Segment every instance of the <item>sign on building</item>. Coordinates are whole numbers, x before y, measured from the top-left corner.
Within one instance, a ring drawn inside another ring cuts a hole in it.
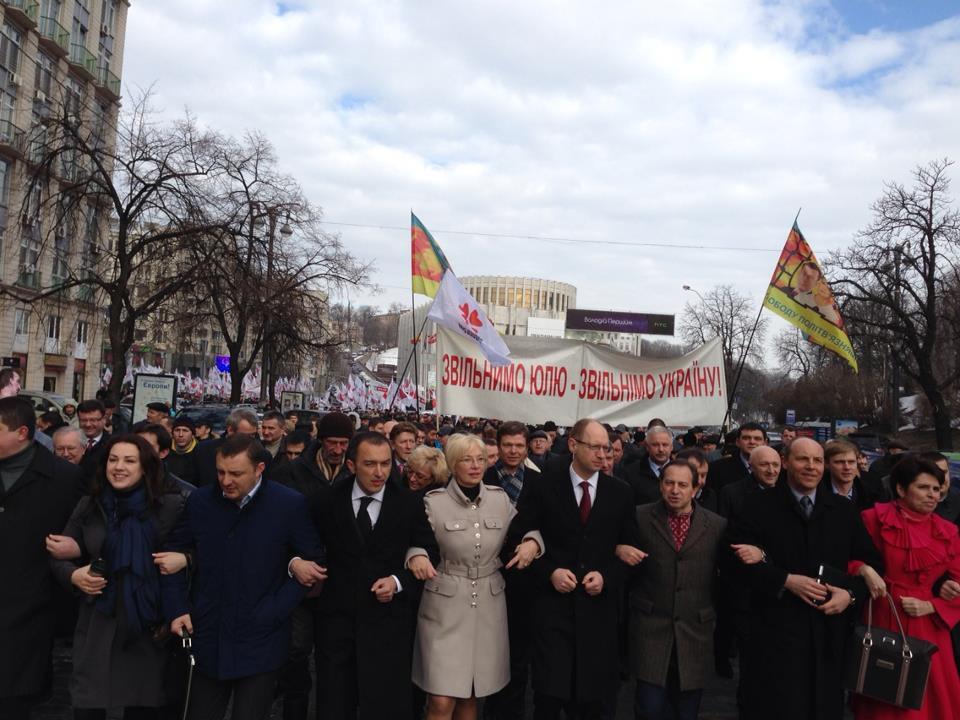
[[[645,334],[656,335],[674,335],[675,315],[664,315],[610,311],[574,309],[568,309],[566,313],[566,329],[599,332]]]

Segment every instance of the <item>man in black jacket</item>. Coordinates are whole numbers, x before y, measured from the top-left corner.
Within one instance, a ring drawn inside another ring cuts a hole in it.
[[[659,501],[661,496],[659,486],[661,469],[669,462],[673,446],[673,435],[669,429],[661,425],[654,425],[646,431],[644,442],[647,451],[645,457],[626,465],[623,471],[623,479],[629,484],[633,491],[635,505],[641,505]]]
[[[327,580],[318,601],[317,638],[317,704],[319,717],[405,720],[411,717],[412,610],[409,604],[415,579],[405,565],[406,550],[411,547],[425,548],[436,559],[435,540],[424,513],[422,497],[388,481],[393,460],[390,446],[383,434],[367,432],[354,437],[347,455],[347,466],[354,475],[322,491],[315,520],[327,551]]]
[[[0,398],[0,548],[0,572],[7,580],[0,589],[0,716],[6,720],[28,720],[31,706],[47,688],[51,674],[51,658],[56,620],[55,588],[45,544],[46,536],[62,532],[81,494],[81,475],[79,469],[33,441],[35,430],[35,414],[31,403],[21,397]]]
[[[857,460],[859,449],[855,444],[843,439],[837,439],[829,442],[825,448],[825,463],[826,469],[821,486],[825,492],[832,492],[851,501],[859,511],[872,507],[876,500],[859,477],[859,471]]]
[[[740,717],[749,720],[769,718],[772,707],[783,720],[840,720],[843,714],[842,666],[845,640],[850,627],[844,614],[851,606],[866,599],[865,588],[852,583],[850,589],[817,582],[818,568],[824,565],[843,575],[850,560],[860,560],[882,573],[882,559],[866,531],[854,503],[818,487],[823,473],[823,448],[810,438],[798,438],[788,447],[786,459],[787,479],[770,490],[752,494],[745,500],[741,514],[730,519],[727,544],[755,546],[763,551],[763,561],[747,565],[732,557],[729,568],[751,589],[750,644],[750,673],[744,675],[744,704]]]
[[[758,423],[743,423],[736,432],[735,443],[736,448],[731,456],[722,458],[711,463],[708,478],[710,484],[716,492],[721,493],[725,486],[732,483],[750,477],[750,455],[754,448],[768,444],[765,430]]]
[[[539,529],[544,539],[545,555],[535,564],[538,589],[533,665],[536,720],[558,719],[563,708],[569,716],[590,720],[599,718],[611,679],[618,671],[617,599],[628,568],[614,554],[617,544],[637,546],[635,508],[630,488],[615,478],[600,472],[610,448],[608,433],[601,424],[591,419],[579,420],[565,437],[573,460],[552,462],[541,479],[526,478],[517,508],[530,526],[512,528],[519,538],[528,530]]]
[[[85,482],[89,484],[97,470],[103,458],[103,454],[109,434],[105,429],[106,418],[103,403],[99,400],[86,400],[78,404],[77,412],[79,425],[87,440],[87,446],[80,464],[84,477]]]
[[[317,439],[297,458],[281,465],[274,471],[273,480],[298,491],[306,497],[312,515],[316,517],[318,500],[333,483],[351,476],[346,461],[346,451],[354,432],[354,422],[343,413],[331,412],[323,416],[317,424]],[[283,697],[283,720],[306,720],[310,689],[309,658],[314,649],[316,634],[315,620],[317,601],[314,597],[307,597],[293,612],[291,642],[287,662],[280,677],[280,692]]]
[[[502,571],[505,579],[510,651],[510,682],[502,690],[485,700],[483,716],[489,720],[523,720],[525,699],[532,648],[536,586],[532,573],[510,569]],[[527,428],[522,422],[508,421],[499,426],[497,433],[499,460],[486,471],[483,480],[485,484],[503,488],[515,506],[527,478],[539,478],[540,472],[527,461]]]
[[[216,459],[218,451],[228,438],[235,434],[245,435],[256,438],[258,421],[255,413],[247,408],[234,408],[227,417],[225,435],[219,438],[204,441],[199,444],[195,452],[196,485],[200,487],[214,484],[218,482]]]

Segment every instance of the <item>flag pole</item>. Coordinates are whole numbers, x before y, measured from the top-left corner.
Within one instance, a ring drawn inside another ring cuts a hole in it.
[[[760,321],[765,304],[762,300],[761,305],[754,324],[751,330],[747,345],[744,349],[737,364],[737,369],[732,390],[728,388],[728,398],[727,409],[721,427],[721,433],[725,433],[728,420],[732,419],[732,406],[742,373],[755,333]],[[795,226],[802,210],[802,205],[798,210],[791,228]]]
[[[400,383],[398,382],[386,412],[391,412],[400,388]],[[413,354],[412,356],[408,356],[407,360],[399,376],[400,380],[405,376],[409,368],[410,363],[414,358]],[[416,332],[415,335],[421,335],[426,325],[428,319],[425,315],[421,324],[419,332]],[[413,329],[415,330],[415,325]]]

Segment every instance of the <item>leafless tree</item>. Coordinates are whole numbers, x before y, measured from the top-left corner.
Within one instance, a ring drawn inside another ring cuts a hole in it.
[[[682,312],[680,323],[680,336],[688,346],[696,346],[718,337],[721,341],[728,391],[732,393],[737,366],[741,359],[756,366],[763,366],[763,345],[768,322],[766,317],[761,317],[754,335],[753,330],[756,319],[755,306],[749,297],[739,292],[732,285],[724,284],[714,287],[703,296],[701,302],[695,304],[687,303]]]
[[[217,215],[234,219],[231,224],[209,235],[202,255],[208,258],[196,284],[207,303],[197,303],[197,312],[217,322],[229,352],[232,387],[231,402],[239,402],[243,378],[260,359],[273,403],[273,381],[279,361],[306,352],[320,352],[340,341],[324,323],[328,293],[333,288],[365,283],[371,266],[359,262],[345,250],[338,237],[320,229],[320,211],[309,202],[294,179],[280,172],[271,143],[261,135],[252,133],[239,142],[223,142],[220,161],[224,168]]]
[[[943,449],[952,449],[950,398],[955,395],[960,368],[956,353],[958,333],[955,308],[944,304],[957,287],[960,252],[960,216],[949,194],[949,160],[938,160],[914,169],[912,187],[888,182],[881,197],[872,205],[873,221],[857,235],[850,247],[833,254],[830,264],[841,278],[834,284],[849,324],[858,328],[858,332],[888,347],[895,366],[916,384],[929,402],[938,445]]]
[[[32,127],[25,142],[25,156],[32,167],[21,213],[23,246],[31,249],[20,269],[18,285],[0,287],[0,293],[23,302],[38,304],[73,291],[77,301],[90,307],[106,306],[111,358],[110,394],[118,399],[126,369],[126,357],[134,342],[136,324],[157,310],[168,299],[194,281],[198,265],[186,261],[182,249],[223,224],[223,218],[209,213],[211,181],[220,171],[217,154],[218,138],[213,132],[201,130],[190,116],[174,123],[160,123],[150,108],[148,93],[132,99],[116,121],[102,113],[65,102],[59,112],[50,114]],[[53,272],[45,279],[38,270],[39,257],[53,253]]]

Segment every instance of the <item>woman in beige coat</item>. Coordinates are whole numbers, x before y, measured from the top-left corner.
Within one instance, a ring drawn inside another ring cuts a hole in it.
[[[453,475],[446,488],[433,490],[424,495],[426,511],[440,548],[441,563],[434,569],[425,551],[417,547],[408,550],[408,567],[418,579],[426,580],[419,610],[413,662],[413,682],[429,694],[427,720],[474,720],[477,716],[476,698],[494,694],[509,682],[509,646],[503,576],[499,573],[501,549],[516,511],[503,489],[484,485],[482,480],[486,467],[486,447],[478,436],[454,435],[446,445],[446,461]],[[544,550],[539,531],[526,534],[506,567],[526,568]]]

